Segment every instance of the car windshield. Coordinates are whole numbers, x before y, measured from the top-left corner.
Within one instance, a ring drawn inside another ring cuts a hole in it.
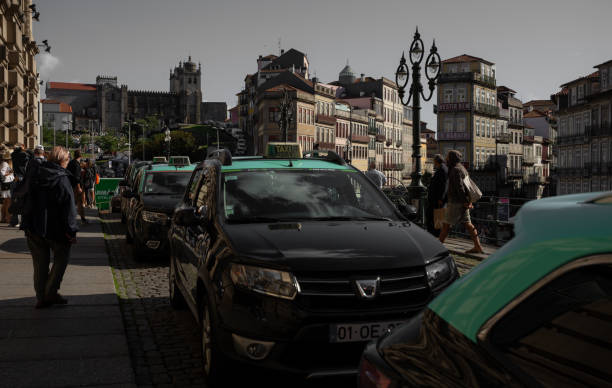
[[[225,173],[222,177],[223,213],[227,222],[239,223],[258,222],[269,222],[289,220],[399,220],[397,213],[391,204],[384,198],[383,194],[372,185],[363,174],[356,171],[320,170],[261,170]]]
[[[148,172],[145,177],[143,193],[146,195],[180,195],[184,193],[187,184],[191,175],[191,171],[177,172]]]

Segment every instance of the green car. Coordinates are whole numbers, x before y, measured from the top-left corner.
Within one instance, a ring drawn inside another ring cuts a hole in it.
[[[375,342],[368,345],[362,357],[359,380],[361,388],[420,386],[443,387],[534,386],[612,386],[612,192],[562,196],[529,202],[517,214],[515,222],[515,238],[464,277],[453,284],[431,302],[423,313]]]

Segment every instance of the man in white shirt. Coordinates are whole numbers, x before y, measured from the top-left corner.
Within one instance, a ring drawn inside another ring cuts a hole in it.
[[[376,164],[373,160],[369,165],[369,169],[365,172],[365,174],[380,190],[385,185],[387,180],[384,174],[378,170],[376,168]]]

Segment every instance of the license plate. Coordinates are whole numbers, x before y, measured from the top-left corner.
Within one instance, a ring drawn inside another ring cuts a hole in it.
[[[365,323],[337,324],[330,325],[330,343],[345,342],[351,342],[366,341],[377,338],[384,334],[387,330],[392,329],[404,323],[403,321],[389,321],[385,322]]]

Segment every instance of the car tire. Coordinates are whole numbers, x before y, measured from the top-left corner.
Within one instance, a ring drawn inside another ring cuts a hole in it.
[[[178,310],[182,310],[186,306],[186,302],[183,295],[180,290],[177,286],[176,271],[173,257],[171,255],[170,259],[168,275],[169,287],[169,294],[170,304],[173,309]]]
[[[204,294],[201,298],[199,311],[200,317],[201,343],[201,350],[203,363],[202,365],[206,382],[212,387],[223,386],[232,378],[231,373],[224,376],[224,372],[227,368],[228,359],[224,357],[219,350],[215,341],[214,330],[214,322],[211,314],[207,298]]]
[[[136,261],[141,262],[139,261],[143,261],[148,257],[143,253],[144,249],[144,246],[137,240],[139,239],[135,239],[133,240],[132,251],[133,259]]]

